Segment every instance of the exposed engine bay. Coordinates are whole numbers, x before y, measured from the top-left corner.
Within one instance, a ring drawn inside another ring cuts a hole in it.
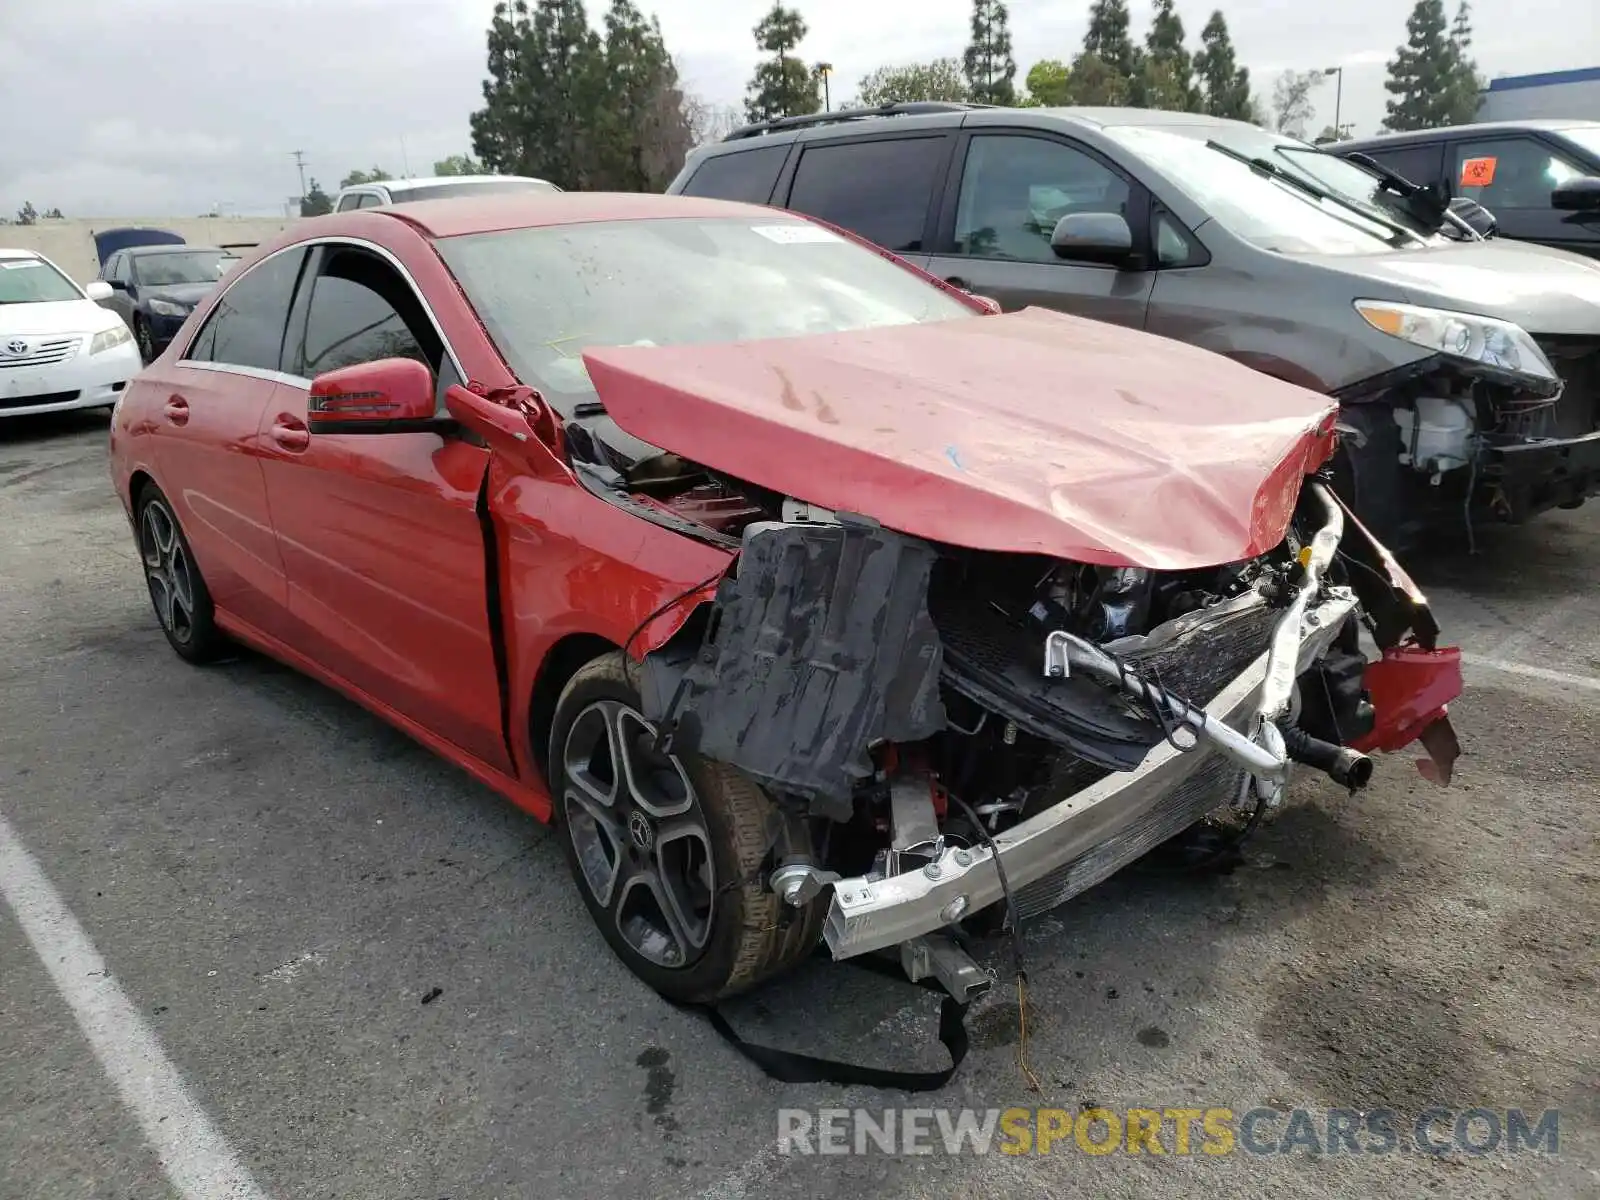
[[[936,881],[952,866],[1000,859],[1000,844],[1039,817],[1072,809],[1077,797],[1136,778],[1163,754],[1193,760],[1127,824],[1105,823],[1098,841],[1003,890],[1005,905],[980,905],[965,891],[909,936],[854,933],[831,919],[827,937],[837,957],[900,944],[910,972],[936,973],[954,991],[981,986],[966,960],[926,935],[980,913],[1021,919],[1055,906],[1220,809],[1258,816],[1280,802],[1290,760],[1323,772],[1351,791],[1366,784],[1373,766],[1360,746],[1384,742],[1363,680],[1369,664],[1358,643],[1362,620],[1384,650],[1408,646],[1433,666],[1435,625],[1409,581],[1320,483],[1308,480],[1284,541],[1265,555],[1218,567],[1166,572],[951,547],[894,532],[863,516],[830,512],[619,440],[616,431],[579,430],[568,441],[575,465],[597,495],[737,552],[712,601],[700,605],[673,638],[644,656],[638,681],[647,717],[657,725],[663,749],[730,762],[776,798],[782,818],[767,864],[770,886],[797,908],[838,889],[913,876]],[[1255,715],[1230,724],[1206,707],[1265,660]],[[1425,713],[1441,783],[1456,753],[1441,702]]]

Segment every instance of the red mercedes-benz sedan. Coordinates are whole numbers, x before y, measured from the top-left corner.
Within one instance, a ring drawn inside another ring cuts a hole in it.
[[[907,971],[967,998],[988,984],[951,934],[967,923],[1016,920],[1062,903],[1153,847],[1216,827],[1242,837],[1281,799],[1292,762],[1360,788],[1374,769],[1366,752],[1422,742],[1428,776],[1446,783],[1456,750],[1445,707],[1460,689],[1458,654],[1443,646],[1423,595],[1330,490],[1336,407],[1330,400],[1180,343],[1038,309],[1007,315],[838,230],[786,212],[678,196],[528,195],[434,201],[305,220],[240,263],[127,391],[112,420],[113,481],[132,523],[156,615],[176,653],[198,664],[238,641],[340,689],[558,829],[576,880],[604,936],[631,969],[667,996],[706,1001],[753,985],[825,942],[837,958],[896,948]],[[1370,662],[1357,635],[1364,622],[1380,651]]]

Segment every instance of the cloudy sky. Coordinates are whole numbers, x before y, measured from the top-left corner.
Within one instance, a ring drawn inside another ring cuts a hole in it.
[[[6,133],[0,152],[0,212],[14,212],[25,201],[83,216],[278,212],[299,187],[292,151],[303,150],[309,173],[330,189],[353,167],[379,165],[392,172],[430,173],[434,159],[469,149],[468,114],[480,103],[488,0],[0,0],[0,112]],[[1383,116],[1383,64],[1403,38],[1409,0],[1347,0],[1309,4],[1290,0],[1223,0],[1234,42],[1264,95],[1282,69],[1345,65],[1342,119],[1369,133]],[[798,0],[811,31],[801,52],[835,63],[834,100],[847,98],[859,77],[880,64],[959,54],[967,38],[969,0]],[[1573,68],[1600,64],[1600,25],[1572,0],[1477,0],[1473,7],[1479,65],[1489,76]],[[750,31],[771,0],[640,0],[657,13],[689,89],[712,102],[737,104],[757,56]],[[1082,37],[1090,0],[1009,0],[1016,56],[1022,72],[1039,57],[1070,58]],[[1193,42],[1216,0],[1178,0]],[[1333,121],[1333,81],[1321,93],[1319,125]],[[1145,3],[1135,0],[1135,35],[1148,23]],[[596,22],[607,0],[590,0]]]

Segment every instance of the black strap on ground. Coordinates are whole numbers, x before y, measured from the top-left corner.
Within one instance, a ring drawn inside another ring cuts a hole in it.
[[[738,1033],[716,1005],[685,1005],[705,1015],[712,1026],[734,1049],[762,1069],[767,1076],[782,1083],[825,1083],[898,1089],[909,1092],[924,1092],[939,1089],[953,1077],[969,1051],[969,1040],[964,1022],[969,1005],[950,996],[931,978],[914,982],[920,987],[941,993],[938,1038],[952,1059],[947,1069],[927,1071],[898,1070],[824,1058],[753,1043]],[[844,961],[904,982],[908,982],[898,963],[866,956]]]

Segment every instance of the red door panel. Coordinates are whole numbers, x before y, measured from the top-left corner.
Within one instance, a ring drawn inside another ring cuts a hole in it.
[[[310,435],[305,422],[307,392],[283,383],[260,418],[259,445],[270,511],[287,580],[289,610],[297,627],[291,643],[345,679],[493,767],[512,772],[501,726],[500,692],[490,633],[486,557],[477,504],[489,451],[438,434]]]
[[[278,383],[255,376],[196,368],[174,367],[146,378],[144,386],[153,390],[154,453],[160,484],[174,505],[215,603],[263,631],[280,636],[285,624],[287,593],[284,573],[268,514],[264,476],[255,451],[259,424]]]

